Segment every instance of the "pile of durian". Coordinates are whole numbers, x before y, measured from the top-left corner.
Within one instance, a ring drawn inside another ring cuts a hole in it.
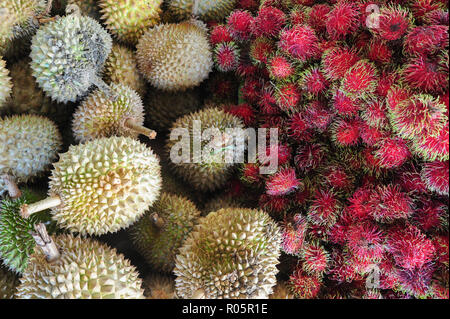
[[[240,119],[222,110],[220,100],[212,94],[210,88],[215,76],[206,22],[223,20],[234,7],[236,0],[0,0],[0,298],[152,298],[268,298],[273,293],[277,280],[281,238],[279,226],[266,212],[246,207],[239,199],[225,196],[224,186],[237,169],[231,164],[204,163],[174,164],[167,159],[174,142],[168,139],[170,128],[192,128],[194,120],[202,120],[203,129],[214,126],[222,130],[244,127]]]

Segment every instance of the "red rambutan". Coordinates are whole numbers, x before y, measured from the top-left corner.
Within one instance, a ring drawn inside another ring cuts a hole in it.
[[[244,83],[240,89],[243,97],[246,101],[250,103],[254,103],[258,101],[259,95],[259,91],[261,86],[259,81],[257,79],[247,78]]]
[[[431,297],[432,290],[431,287],[431,281],[434,270],[432,263],[428,263],[420,267],[409,269],[399,269],[397,273],[398,275],[398,290],[404,293],[421,299]]]
[[[436,256],[435,260],[436,262],[438,267],[441,267],[448,271],[449,263],[449,235],[450,234],[446,233],[444,234],[440,234],[436,235],[432,238],[433,244],[435,248],[435,256]],[[448,223],[446,226],[448,231]]]
[[[217,44],[214,50],[214,57],[215,67],[222,72],[234,71],[237,67],[239,62],[239,54],[240,56],[239,48],[232,42],[224,42]]]
[[[426,13],[423,18],[425,24],[430,25],[444,25],[448,26],[449,24],[449,15],[448,11],[440,9],[436,10],[434,10]]]
[[[313,66],[302,72],[300,76],[300,80],[301,86],[305,91],[311,95],[316,96],[326,91],[329,84],[325,77],[320,70],[318,66]]]
[[[259,107],[262,114],[271,115],[280,113],[280,109],[278,108],[275,96],[273,87],[270,85],[265,85],[261,91],[257,103]]]
[[[332,104],[333,108],[339,115],[346,116],[354,116],[358,115],[358,111],[360,110],[361,102],[356,99],[346,95],[342,90],[337,88],[333,90],[332,99]]]
[[[275,95],[277,102],[277,104],[282,111],[294,110],[300,101],[301,100],[301,96],[299,88],[296,84],[292,83],[288,83],[281,86],[276,90]]]
[[[449,160],[443,162],[439,161],[429,162],[424,164],[421,172],[421,176],[426,185],[429,190],[436,193],[440,195],[449,196]]]
[[[370,214],[376,221],[384,223],[390,223],[398,219],[407,219],[413,214],[413,201],[407,194],[401,191],[398,185],[391,185],[393,184],[385,186],[377,186],[369,199],[368,206],[370,210]]]
[[[395,71],[382,71],[380,75],[376,91],[375,93],[379,96],[382,97],[386,97],[388,93],[391,88],[401,77],[400,73]]]
[[[264,36],[272,37],[277,36],[286,22],[286,17],[283,11],[275,7],[265,6],[259,10],[258,15],[254,18],[254,22],[252,25],[252,30],[255,37]]]
[[[359,119],[353,118],[346,119],[344,118],[338,118],[331,126],[331,132],[332,134],[331,138],[336,145],[345,147],[346,146],[353,146],[357,144],[359,139],[360,134],[359,132],[361,124]]]
[[[294,216],[294,223],[288,222],[285,221],[282,225],[282,238],[281,249],[286,253],[292,255],[299,255],[303,247],[308,227],[306,219],[302,215],[298,214]]]
[[[387,116],[387,109],[384,100],[375,98],[370,100],[366,103],[361,115],[361,117],[364,121],[366,123],[370,126],[380,128],[387,128],[389,123]]]
[[[303,25],[307,23],[309,16],[309,12],[308,8],[304,7],[295,7],[290,11],[289,16],[289,25],[294,26],[299,25]]]
[[[276,55],[270,59],[268,64],[267,66],[269,73],[270,76],[275,79],[284,79],[288,78],[294,74],[294,68],[290,62],[287,58],[281,55]]]
[[[378,161],[379,167],[390,169],[402,166],[411,156],[411,153],[405,141],[399,137],[388,137],[380,140],[376,145],[376,150],[374,154]]]
[[[213,46],[223,42],[231,42],[232,40],[231,34],[225,25],[218,25],[213,28],[212,29],[210,33],[210,41]]]
[[[244,163],[241,169],[241,173],[240,178],[245,182],[251,184],[255,184],[260,182],[262,178],[260,174],[260,168],[258,164],[254,163]]]
[[[347,191],[352,188],[354,180],[353,181],[353,176],[348,174],[344,169],[344,168],[338,165],[334,165],[325,169],[322,173],[322,177],[325,183],[331,187],[336,190],[340,190]]]
[[[354,224],[348,227],[346,236],[347,240],[347,246],[349,250],[357,260],[368,262],[371,264],[377,264],[382,260],[385,249],[385,236],[377,226],[368,222]]]
[[[300,181],[296,176],[295,169],[293,168],[283,168],[278,172],[271,176],[266,182],[266,194],[274,196],[286,195],[291,193],[303,184]]]
[[[312,299],[318,296],[321,286],[321,280],[314,276],[310,276],[306,274],[301,270],[296,270],[290,277],[289,281],[289,285],[291,290],[297,298],[302,299]]]
[[[373,38],[369,43],[367,49],[367,57],[372,61],[376,63],[383,64],[387,64],[391,62],[392,55],[392,51],[389,47],[385,41],[379,39]]]
[[[360,13],[359,9],[357,5],[349,1],[341,1],[334,5],[333,9],[327,15],[326,25],[326,29],[328,33],[332,39],[340,39],[351,33],[355,31],[359,28],[360,24]]]
[[[352,50],[348,48],[344,47],[334,47],[325,51],[322,56],[322,62],[321,66],[324,74],[328,79],[333,80],[340,80],[347,72],[359,59],[358,55]]]
[[[309,143],[304,145],[300,145],[298,149],[297,148],[297,153],[294,159],[296,167],[305,172],[315,169],[321,165],[326,157],[328,151],[325,145],[318,143]]]
[[[425,200],[420,208],[416,210],[413,219],[414,224],[422,230],[428,232],[434,230],[442,230],[446,228],[448,220],[448,206],[447,206],[440,202],[435,200]]]
[[[288,198],[283,196],[273,196],[265,194],[261,194],[259,201],[259,205],[262,209],[267,211],[271,213],[277,214],[281,213],[289,208],[290,202]]]
[[[430,55],[440,50],[445,48],[449,43],[448,26],[440,25],[433,25],[431,26],[418,26],[413,29],[409,32],[405,38],[404,45],[404,51],[408,54],[413,55],[417,55],[421,56]]]
[[[232,114],[242,119],[245,125],[248,126],[252,125],[255,121],[255,114],[253,109],[250,105],[246,103],[241,103],[243,104],[235,105],[227,105],[224,107],[224,111],[230,114]]]
[[[414,0],[410,2],[410,7],[415,19],[417,19],[417,21],[422,22],[425,17],[426,14],[435,10],[445,9],[445,7],[443,3],[435,0]]]
[[[326,26],[327,16],[330,11],[331,11],[331,7],[327,4],[316,4],[311,7],[310,13],[309,11],[308,24],[317,32],[322,32],[326,30]]]
[[[329,227],[333,226],[336,222],[338,217],[341,212],[342,208],[341,204],[334,193],[330,190],[317,190],[314,195],[312,202],[308,210],[308,219],[312,224],[321,225]]]
[[[227,19],[227,23],[228,29],[235,40],[241,41],[249,39],[251,34],[251,27],[253,23],[253,17],[249,11],[243,10],[235,10],[229,15]]]
[[[352,196],[348,199],[349,203],[346,210],[349,216],[354,220],[365,220],[369,218],[370,212],[370,208],[368,204],[371,197],[373,193],[372,189],[368,187],[361,187],[354,191]]]
[[[391,41],[400,39],[408,30],[411,27],[413,18],[410,12],[406,9],[399,6],[386,6],[381,8],[380,13],[378,17],[378,26],[375,28],[371,28],[370,30],[380,37],[385,40]]]
[[[318,100],[313,100],[306,106],[306,110],[305,115],[308,122],[310,126],[321,132],[325,131],[333,120],[334,116],[333,112],[322,102]]]
[[[305,245],[302,251],[302,257],[303,261],[302,268],[307,274],[316,276],[317,277],[322,277],[327,269],[330,259],[329,253],[327,252],[325,248],[316,241],[314,241]]]
[[[307,141],[311,139],[312,135],[312,133],[309,126],[307,118],[306,119],[303,113],[304,112],[298,112],[294,114],[293,114],[289,120],[288,125],[288,132],[289,136],[297,140],[298,141]]]
[[[360,60],[353,65],[347,72],[342,79],[341,83],[341,87],[343,91],[355,97],[367,97],[376,90],[378,79],[378,75],[377,68],[372,63],[367,60]]]
[[[273,42],[268,39],[263,37],[260,37],[255,40],[251,43],[249,55],[253,63],[257,65],[261,64],[265,65],[268,61],[269,56],[272,54],[275,48]]]
[[[422,181],[421,176],[414,166],[413,166],[401,172],[400,173],[398,183],[402,188],[405,192],[415,194],[423,194],[427,192],[426,184]]]
[[[449,159],[449,125],[448,120],[441,131],[435,135],[429,134],[426,129],[421,136],[416,136],[413,140],[413,144],[412,151],[427,161],[433,161],[437,160],[441,161],[445,161]]]
[[[402,71],[402,75],[404,80],[411,88],[421,90],[430,93],[441,93],[448,88],[448,74],[443,71],[439,66],[438,62],[420,56],[415,58],[410,59],[408,63],[406,63]]]
[[[317,45],[318,39],[313,29],[306,25],[297,25],[291,28],[282,30],[280,36],[279,46],[283,51],[287,53],[294,58],[303,61],[305,61],[311,58],[316,54],[318,50]]]

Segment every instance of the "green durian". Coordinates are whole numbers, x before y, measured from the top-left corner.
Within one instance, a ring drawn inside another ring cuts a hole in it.
[[[166,275],[156,274],[151,274],[146,276],[143,283],[144,289],[144,294],[147,299],[176,299],[175,293],[174,280],[170,277]]]
[[[176,16],[180,19],[187,19],[193,14],[201,19],[205,21],[215,20],[219,20],[223,19],[229,15],[234,8],[237,0],[168,0],[168,8],[171,13]],[[194,5],[197,1],[197,7],[194,13]]]
[[[9,97],[11,93],[12,87],[12,82],[11,78],[9,74],[10,73],[8,69],[6,67],[6,63],[2,58],[0,55],[0,111],[1,111]]]

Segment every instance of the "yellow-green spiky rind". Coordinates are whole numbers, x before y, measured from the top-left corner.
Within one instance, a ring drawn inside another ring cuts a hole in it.
[[[170,277],[165,275],[157,274],[152,274],[147,276],[144,280],[143,284],[144,288],[144,295],[149,299],[176,299],[175,293],[174,280]]]
[[[19,278],[13,272],[9,271],[5,268],[0,265],[0,300],[3,299],[13,299],[16,291],[16,287],[18,286],[19,282]]]
[[[164,0],[99,0],[98,4],[100,8],[101,18],[109,31],[118,39],[123,42],[127,43],[131,45],[136,45],[139,39],[146,30],[156,25],[160,20],[161,9],[159,8]]]
[[[211,49],[208,39],[206,25],[199,21],[192,20],[176,24],[161,24],[149,29],[141,38],[137,46],[137,58],[139,70],[144,76],[155,88],[163,90],[172,91],[183,90],[197,86],[208,77],[213,65]]]
[[[225,112],[220,107],[210,107],[184,116],[180,118],[173,124],[172,129],[187,129],[189,132],[189,140],[182,142],[177,135],[166,143],[166,150],[169,155],[173,147],[175,156],[180,146],[189,141],[185,147],[190,149],[191,160],[187,163],[173,163],[172,167],[177,175],[181,177],[185,182],[193,186],[196,190],[205,191],[212,191],[218,189],[224,185],[230,176],[234,165],[233,163],[228,163],[224,160],[226,153],[231,151],[239,157],[244,151],[244,145],[238,144],[234,144],[231,139],[227,139],[227,143],[221,146],[221,151],[214,154],[209,155],[205,153],[200,162],[193,161],[193,152],[194,121],[200,121],[201,125],[201,131],[203,132],[208,128],[217,128],[222,135],[222,138],[227,136],[227,129],[243,129],[243,125],[240,119],[235,116]],[[202,148],[211,141],[207,140],[202,142]],[[180,155],[186,156],[185,153]]]
[[[177,257],[174,272],[177,277],[175,281],[176,294],[182,298],[191,298],[200,290],[206,299],[219,298],[267,298],[272,292],[272,288],[276,283],[277,265],[280,254],[281,234],[278,226],[264,211],[240,208],[230,208],[213,212],[200,220],[183,244]]]
[[[15,177],[17,183],[26,182],[35,177],[39,176],[48,171],[51,163],[57,158],[57,154],[61,146],[61,136],[55,124],[47,118],[35,115],[14,115],[0,119],[0,175],[7,174]],[[0,181],[0,196],[5,189]]]
[[[274,287],[273,292],[269,297],[269,299],[294,299],[294,295],[291,291],[286,282],[280,281],[282,282],[278,282],[276,286]]]
[[[104,66],[103,78],[106,83],[109,84],[113,83],[126,85],[137,92],[141,98],[144,98],[146,91],[146,85],[145,81],[138,71],[135,53],[127,47],[117,44],[113,44],[111,52]]]
[[[72,232],[100,235],[127,227],[143,216],[145,212],[156,200],[159,195],[161,184],[161,177],[159,159],[150,148],[136,140],[129,137],[112,137],[96,139],[77,146],[71,146],[67,152],[60,155],[59,161],[54,164],[49,184],[49,194],[59,196],[63,203],[52,210],[53,217],[61,227],[66,228]]]
[[[235,6],[236,0],[197,0],[197,11],[193,13],[193,8],[195,0],[168,0],[168,10],[176,16],[181,19],[185,19],[189,18],[193,14],[194,14],[204,21],[215,20],[220,20],[228,16]]]
[[[142,281],[138,276],[138,272],[124,256],[118,253],[113,249],[92,239],[77,237],[70,235],[61,235],[54,238],[54,242],[61,251],[61,258],[49,264],[40,248],[36,247],[34,252],[30,257],[28,266],[20,280],[20,284],[17,288],[16,298],[21,299],[144,299]]]
[[[132,119],[137,124],[142,125],[144,122],[144,113],[142,101],[136,92],[130,88],[124,85],[112,83],[110,86],[112,92],[116,97],[115,101],[109,97],[101,90],[97,90],[90,94],[75,111],[72,126],[75,139],[82,142],[102,137],[119,136],[127,136],[137,138],[138,133],[124,126],[125,119]]]
[[[25,219],[20,216],[20,207],[24,204],[28,204],[44,198],[29,190],[25,190],[20,198],[13,200],[6,198],[0,202],[0,260],[3,260],[3,264],[11,270],[18,273],[23,272],[27,266],[29,256],[33,251],[36,244],[31,234],[34,230],[34,225],[37,223],[51,224],[51,217],[48,210],[37,214],[33,214],[30,218]],[[53,231],[55,227],[50,227]]]
[[[197,91],[190,89],[183,92],[169,92],[158,90],[152,90],[147,97],[145,105],[145,111],[147,115],[147,121],[151,127],[160,131],[165,131],[169,130],[175,120],[182,116],[198,110],[201,106],[201,102]]]
[[[10,76],[9,75],[9,71],[6,67],[6,63],[0,55],[0,110],[3,108],[5,103],[9,97],[11,93],[12,85],[12,81]]]
[[[112,41],[111,37],[96,20],[88,17],[72,14],[55,20],[42,26],[33,38],[30,56],[32,60],[31,67],[37,83],[53,100],[63,103],[74,102],[84,96],[92,86],[99,75],[112,46]]]
[[[158,270],[169,273],[173,270],[174,266],[175,257],[184,240],[192,229],[200,215],[200,211],[196,207],[191,201],[183,197],[177,195],[166,193],[162,193],[160,198],[150,209],[131,229],[131,237],[138,250],[144,257],[148,263]],[[164,224],[160,227],[156,226],[152,218],[152,214],[157,214]]]

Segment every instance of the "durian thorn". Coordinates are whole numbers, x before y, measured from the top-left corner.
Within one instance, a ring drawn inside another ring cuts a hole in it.
[[[59,206],[62,202],[60,197],[58,196],[52,196],[32,204],[26,204],[22,205],[20,209],[20,213],[23,218],[27,218],[31,215],[38,212],[51,208]]]
[[[94,74],[93,76],[92,74],[92,84],[94,85],[108,97],[108,99],[109,99],[114,102],[118,99],[118,95],[114,92],[112,90],[101,78]]]
[[[164,219],[160,217],[157,213],[153,213],[149,216],[156,227],[161,228],[164,226]]]
[[[52,263],[60,258],[60,252],[53,240],[49,235],[44,224],[43,223],[35,224],[34,228],[36,232],[32,232],[31,234],[37,244],[45,254],[47,262]]]
[[[136,123],[133,119],[129,118],[127,118],[124,122],[124,126],[127,128],[132,130],[138,133],[146,136],[150,139],[154,139],[155,138],[157,134],[156,131],[149,129],[143,126]]]
[[[205,299],[205,291],[201,288],[197,289],[194,293],[193,292],[192,299]]]
[[[14,177],[10,175],[5,174],[1,176],[0,177],[0,178],[4,180],[10,198],[12,199],[16,199],[22,196],[22,193],[18,187],[16,182],[15,181]]]

